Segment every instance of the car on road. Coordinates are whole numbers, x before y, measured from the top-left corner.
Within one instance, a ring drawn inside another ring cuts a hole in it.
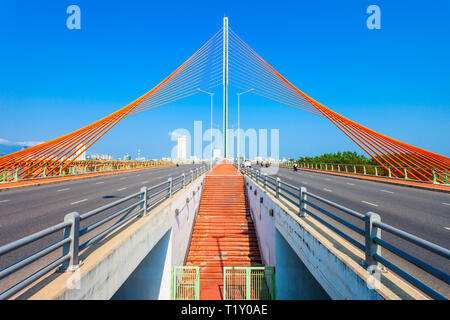
[[[252,161],[246,160],[243,165],[245,166],[243,167],[251,167],[251,162]]]

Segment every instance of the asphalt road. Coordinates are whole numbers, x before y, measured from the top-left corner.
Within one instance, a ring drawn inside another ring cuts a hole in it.
[[[305,186],[309,192],[364,214],[369,211],[375,212],[381,216],[381,221],[388,224],[446,248],[450,248],[450,194],[441,192],[431,191],[403,186],[344,177],[335,175],[323,174],[300,170],[295,173],[292,169],[278,168],[278,172],[270,176],[278,177],[283,181],[295,186]],[[450,262],[446,259],[422,249],[382,230],[382,238],[391,242],[402,249],[420,258],[445,272],[450,274]],[[445,282],[438,280],[412,265],[392,255],[386,249],[382,249],[382,254],[391,258],[400,266],[434,287],[450,297],[450,288]],[[313,199],[309,198],[311,202],[319,204],[326,209],[344,219],[364,229],[364,224],[359,220]],[[361,236],[324,215],[319,215],[333,225],[338,227],[364,244],[364,240]],[[262,169],[258,165],[253,165],[253,169]]]
[[[150,187],[164,182],[170,177],[175,177],[193,168],[201,166],[200,164],[195,164],[151,169],[111,175],[107,175],[83,179],[72,180],[32,187],[13,189],[0,192],[0,246],[42,230],[53,225],[63,222],[65,214],[76,211],[81,214],[102,206],[139,191],[142,186]],[[16,262],[30,254],[60,239],[62,234],[57,233],[0,257],[0,270]],[[58,250],[54,254],[50,254],[19,272],[0,281],[0,292],[7,287],[21,279],[21,274],[26,274],[36,270],[57,257],[62,253]],[[94,219],[99,220],[107,214],[129,204],[125,203],[102,214]],[[80,226],[86,225],[88,221]]]

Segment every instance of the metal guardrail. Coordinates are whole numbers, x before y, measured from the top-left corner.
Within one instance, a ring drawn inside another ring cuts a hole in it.
[[[47,173],[47,165],[33,165],[25,167],[19,167],[8,170],[7,169],[0,171],[0,184],[6,184],[8,183],[26,180],[27,181],[31,180],[52,178],[59,177],[67,177],[81,175],[109,172],[119,172],[133,169],[158,167],[170,165],[174,164],[167,162],[144,161],[141,162],[135,161],[128,162],[124,161],[112,161],[108,162],[95,164],[89,164],[89,163],[80,165],[75,163],[63,170],[64,164],[58,166],[57,170],[50,174]],[[39,170],[40,168],[42,172],[36,178],[23,178],[18,174],[22,171],[22,176],[26,174],[26,171]]]
[[[300,168],[342,173],[363,175],[367,176],[384,177],[394,179],[409,180],[423,182],[427,182],[435,184],[442,184],[446,185],[450,184],[450,172],[433,168],[412,167],[384,166],[357,164],[347,164],[325,163],[317,163],[303,162],[298,164]],[[429,175],[430,181],[416,179],[409,174],[407,174],[412,171],[414,172],[420,171],[423,173],[425,172]],[[280,166],[292,167],[295,162],[286,162],[284,163],[280,163]],[[394,177],[394,175],[399,176],[401,172],[402,177]]]
[[[402,269],[381,255],[381,248],[384,248],[448,284],[450,281],[450,275],[392,244],[381,238],[381,229],[407,241],[445,258],[450,260],[450,250],[430,242],[404,231],[381,222],[381,218],[378,214],[371,212],[363,214],[350,209],[307,191],[306,187],[298,187],[266,175],[262,175],[260,171],[250,168],[241,167],[241,172],[257,182],[261,183],[266,190],[268,188],[274,191],[277,198],[281,197],[298,207],[298,215],[303,217],[306,213],[332,230],[361,250],[365,252],[365,264],[366,268],[373,266],[378,268],[380,263],[393,271],[434,299],[447,299],[446,297]],[[320,217],[309,209],[309,207],[316,209],[317,211],[347,227],[364,237],[365,242],[361,243],[357,239],[353,238]],[[320,203],[326,204],[362,221],[364,224],[364,229],[361,228],[340,217],[308,199],[308,197],[315,199]]]
[[[204,166],[187,171],[176,177],[151,187],[142,187],[140,191],[106,205],[80,215],[77,211],[66,215],[63,222],[0,247],[0,257],[8,253],[59,231],[64,230],[62,239],[1,270],[0,271],[0,280],[27,266],[37,260],[57,250],[62,248],[62,256],[58,258],[11,287],[0,293],[0,300],[7,299],[58,266],[61,271],[72,271],[77,269],[79,264],[79,252],[90,246],[138,215],[146,216],[155,205],[170,197],[188,184],[208,171],[208,166]],[[138,200],[121,209],[110,214],[100,220],[80,229],[80,222],[126,202],[134,198],[139,198]],[[132,212],[119,221],[80,244],[80,237],[89,233],[126,212]]]

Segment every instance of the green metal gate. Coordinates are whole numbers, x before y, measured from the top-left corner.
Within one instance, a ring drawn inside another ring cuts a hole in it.
[[[224,285],[223,294],[224,300],[275,300],[275,276],[273,267],[224,267]]]
[[[173,266],[172,271],[171,298],[173,300],[199,300],[199,282],[200,278],[199,271],[199,267],[195,266]]]

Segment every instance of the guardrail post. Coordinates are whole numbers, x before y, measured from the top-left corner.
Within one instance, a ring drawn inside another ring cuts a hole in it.
[[[432,172],[433,176],[433,184],[436,184],[437,183],[435,170],[433,168]]]
[[[345,165],[345,172],[348,173],[348,165]]]
[[[354,174],[358,173],[356,171],[356,166],[355,165],[353,166],[354,170]]]
[[[378,214],[371,212],[367,212],[365,216],[365,260],[367,267],[373,265],[379,266],[377,262],[373,256],[375,253],[379,255],[381,254],[381,246],[374,242],[374,238],[381,238],[381,229],[373,225],[374,222],[381,222],[381,218]]]
[[[140,209],[144,211],[141,214],[141,216],[146,216],[147,214],[147,187],[143,186],[145,187],[141,187],[140,191],[141,191],[142,195],[141,193],[140,199],[141,201],[143,200],[145,201],[141,204]]]
[[[280,192],[280,178],[277,178],[276,183],[276,198],[279,198]]]
[[[185,175],[186,174],[182,173],[182,186],[183,190],[185,187]]]
[[[405,175],[404,179],[408,179],[407,171],[405,167],[404,170],[404,177]]]
[[[391,168],[388,168],[388,177],[391,178],[392,177],[391,172]]]
[[[307,205],[305,202],[307,199],[307,195],[306,193],[307,191],[306,187],[300,187],[299,194],[299,215],[300,217],[304,217],[305,215],[305,209],[307,209]]]
[[[190,182],[194,181],[193,180],[193,170],[190,170]]]
[[[66,222],[70,222],[71,224],[70,226],[64,229],[63,239],[70,238],[70,242],[64,245],[63,246],[63,256],[69,254],[71,259],[67,261],[61,266],[60,270],[66,271],[73,271],[77,269],[79,264],[79,236],[80,220],[80,216],[77,212],[73,212],[65,215],[64,220]]]
[[[364,174],[365,176],[367,174],[366,170],[366,166],[364,164],[363,168]]]
[[[16,169],[15,172],[14,177],[14,181],[18,181],[18,170],[20,169]]]
[[[172,178],[170,178],[172,177],[168,178],[168,188],[169,188],[168,192],[168,196],[169,198],[172,197]]]
[[[378,176],[378,172],[377,167],[374,167],[375,171],[375,176]]]
[[[43,176],[44,177],[46,177],[46,171],[47,167],[44,167]]]

